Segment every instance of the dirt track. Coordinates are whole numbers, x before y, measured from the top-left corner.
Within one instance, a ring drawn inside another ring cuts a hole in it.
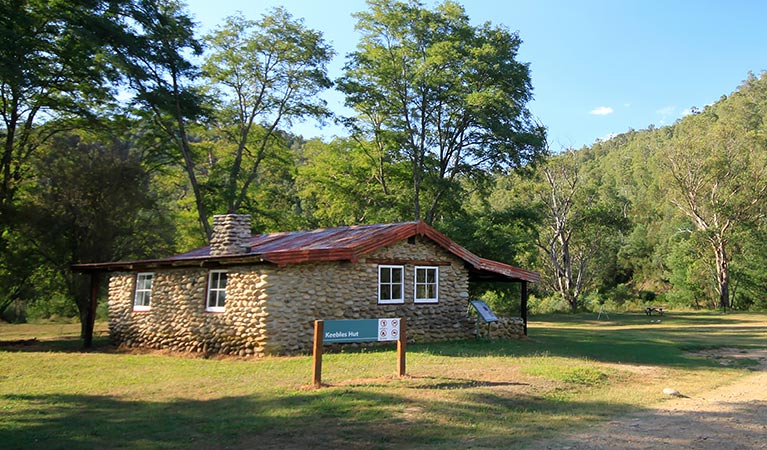
[[[733,384],[722,387],[698,396],[677,398],[663,403],[649,411],[616,419],[608,423],[588,428],[570,436],[564,441],[544,443],[532,448],[541,449],[605,450],[610,449],[697,449],[705,450],[740,449],[767,449],[767,350],[758,350],[746,352],[733,350],[727,357],[734,358],[745,357],[762,361],[757,371]]]

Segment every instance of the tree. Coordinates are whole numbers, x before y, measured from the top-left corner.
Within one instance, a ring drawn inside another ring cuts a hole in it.
[[[582,294],[593,285],[599,271],[594,262],[600,254],[604,252],[610,236],[623,229],[626,225],[623,213],[623,201],[608,185],[602,184],[587,169],[584,163],[574,151],[571,150],[550,159],[540,171],[541,180],[529,189],[542,217],[542,224],[535,243],[541,251],[544,268],[543,280],[566,301],[572,310],[576,311],[580,305]]]
[[[31,276],[38,261],[30,252],[27,241],[18,231],[24,224],[19,210],[24,191],[35,177],[33,161],[53,136],[74,128],[93,124],[113,103],[112,94],[117,75],[109,61],[106,43],[112,39],[120,28],[116,24],[130,3],[126,0],[86,0],[75,2],[54,2],[39,0],[0,0],[0,137],[0,291],[0,313],[13,300],[28,292],[25,281]]]
[[[0,240],[7,227],[7,222],[17,191],[30,172],[29,162],[41,145],[56,133],[72,128],[75,118],[92,117],[98,112],[97,104],[107,104],[111,98],[108,82],[114,74],[109,65],[105,63],[103,42],[112,28],[114,16],[111,12],[124,6],[125,2],[88,0],[72,4],[64,2],[0,0],[0,100],[0,138],[2,145],[0,152]]]
[[[701,233],[705,238],[714,257],[716,289],[719,306],[724,309],[730,307],[730,238],[741,227],[759,222],[765,215],[764,203],[767,198],[767,144],[764,137],[766,131],[764,111],[767,106],[767,76],[757,77],[751,76],[740,89],[727,98],[695,115],[689,117],[674,126],[672,138],[662,154],[668,164],[669,191],[670,201],[691,221],[694,228],[686,231]]]
[[[43,267],[57,275],[59,285],[76,303],[80,314],[83,338],[87,338],[91,315],[89,285],[82,275],[73,273],[69,268],[73,264],[155,256],[166,253],[171,249],[172,227],[156,204],[149,182],[149,173],[143,168],[136,151],[129,142],[81,133],[68,134],[53,137],[45,154],[36,162],[37,184],[29,192],[29,201],[20,213],[25,219],[20,229],[33,246],[35,256],[39,256]]]
[[[187,56],[200,56],[203,48],[194,36],[195,24],[179,3],[173,0],[136,1],[126,13],[121,23],[125,32],[113,37],[110,42],[115,56],[114,63],[119,69],[133,95],[132,102],[137,108],[133,113],[142,116],[149,111],[149,117],[175,145],[181,164],[188,178],[194,197],[202,238],[207,242],[212,232],[202,190],[197,177],[197,165],[188,130],[189,125],[208,114],[204,107],[205,99],[195,81],[199,75],[199,69]]]
[[[378,161],[368,153],[367,149],[355,139],[339,139],[326,143],[315,139],[305,144],[302,150],[303,161],[298,168],[297,186],[303,210],[309,216],[312,226],[331,226],[352,225],[361,223],[397,221],[406,213],[409,197],[402,198],[397,195],[406,192],[396,181],[407,184],[407,175],[392,176],[395,181],[387,184],[386,191],[380,182]],[[396,169],[392,167],[391,172],[396,173]]]
[[[334,52],[324,41],[321,33],[306,28],[301,20],[295,20],[282,8],[276,8],[268,15],[264,15],[260,21],[246,20],[241,14],[227,18],[225,24],[206,38],[210,51],[203,66],[205,74],[223,99],[216,118],[223,138],[230,146],[217,153],[216,164],[224,166],[225,177],[221,184],[221,196],[228,212],[238,212],[248,200],[250,190],[258,181],[261,165],[265,158],[275,157],[274,147],[284,147],[283,134],[279,133],[281,126],[309,118],[321,119],[329,116],[325,101],[319,97],[321,91],[330,87],[331,83],[326,74],[326,67]]]
[[[444,197],[461,193],[461,179],[485,178],[493,172],[521,166],[544,154],[544,128],[534,122],[525,106],[532,97],[528,65],[515,61],[521,38],[503,27],[495,27],[488,23],[478,27],[471,26],[463,8],[448,0],[430,11],[417,1],[369,0],[369,11],[357,14],[357,28],[364,34],[356,51],[349,56],[344,75],[338,82],[339,89],[346,94],[346,104],[357,112],[351,130],[361,140],[377,144],[377,151],[382,157],[408,161],[411,167],[414,218],[431,222],[438,216]]]

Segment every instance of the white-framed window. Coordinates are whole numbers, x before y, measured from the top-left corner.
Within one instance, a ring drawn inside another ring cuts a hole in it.
[[[414,281],[414,303],[438,303],[439,285],[439,268],[430,266],[415,266]]]
[[[146,311],[150,310],[154,273],[137,273],[136,276],[134,301],[133,310],[136,311]]]
[[[227,272],[222,270],[213,270],[209,272],[207,298],[206,307],[206,311],[213,312],[225,312],[227,277]]]
[[[378,269],[378,302],[381,304],[389,304],[404,303],[404,266],[400,266],[380,265]]]

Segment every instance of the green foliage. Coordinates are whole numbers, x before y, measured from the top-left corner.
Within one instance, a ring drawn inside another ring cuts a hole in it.
[[[550,156],[545,162],[545,132],[525,108],[533,90],[528,65],[517,60],[521,37],[504,26],[472,25],[462,6],[450,0],[428,7],[418,2],[370,0],[368,9],[354,16],[362,36],[337,83],[355,117],[338,119],[350,127],[351,136],[327,142],[293,136],[284,129],[298,120],[327,120],[332,116],[320,94],[332,85],[325,70],[334,52],[321,35],[280,7],[255,20],[232,16],[205,38],[197,37],[193,19],[179,2],[134,0],[62,2],[0,0],[0,104],[0,313],[12,307],[35,318],[72,313],[63,298],[74,295],[83,307],[85,282],[69,272],[70,263],[161,256],[207,244],[211,214],[232,211],[251,213],[255,232],[425,218],[468,249],[484,257],[539,271],[543,281],[531,287],[530,312],[638,308],[647,303],[681,308],[701,308],[727,304],[746,311],[767,309],[767,224],[764,217],[767,200],[767,75],[749,76],[735,92],[667,127],[633,130],[585,148]],[[519,314],[519,286],[472,284],[471,296],[483,297],[500,314]]]
[[[330,115],[320,93],[331,86],[326,67],[334,52],[323,39],[321,33],[304,27],[302,20],[295,20],[284,8],[276,8],[258,21],[247,20],[240,15],[227,18],[224,25],[206,38],[209,49],[203,68],[205,76],[219,103],[215,116],[218,128],[214,147],[209,153],[209,181],[212,209],[224,212],[256,212],[259,205],[256,201],[257,191],[268,169],[261,166],[269,163],[290,161],[285,152],[287,140],[279,127],[297,120],[324,119]]]
[[[681,237],[672,248],[668,256],[667,263],[669,270],[669,281],[673,287],[666,294],[666,298],[670,305],[700,308],[702,302],[707,298],[706,287],[709,286],[707,272],[708,263],[701,260],[702,249],[700,242],[695,239]]]
[[[598,241],[602,250],[594,255],[594,266],[587,275],[595,281],[587,291],[597,289],[605,300],[619,305],[623,302],[664,302],[681,307],[708,307],[725,304],[722,299],[732,297],[733,307],[746,309],[764,299],[764,285],[758,287],[764,273],[760,249],[765,226],[764,210],[767,181],[767,145],[763,139],[767,98],[767,75],[750,76],[735,93],[669,127],[631,131],[577,152],[581,167],[578,173],[588,186],[583,192],[598,192],[619,208],[617,218],[623,223],[611,231],[593,226],[605,212],[599,210],[575,229],[590,245]],[[556,267],[538,266],[545,279],[556,273]],[[519,191],[532,190],[532,186],[516,182]],[[574,204],[588,205],[588,195]],[[625,299],[622,289],[628,289],[631,298]]]
[[[82,317],[88,310],[90,300],[88,281],[70,270],[70,265],[85,262],[143,258],[168,254],[172,248],[173,231],[162,212],[158,209],[149,184],[150,178],[129,142],[86,133],[57,135],[35,165],[36,185],[28,191],[26,201],[20,215],[24,220],[19,228],[40,262],[23,285],[26,290],[24,297],[31,300],[31,314],[41,317],[52,314],[66,314],[57,301],[64,296],[73,300]]]
[[[68,295],[60,293],[54,293],[46,298],[39,298],[27,306],[26,311],[28,320],[32,322],[47,320],[55,321],[64,318],[77,318],[79,313],[75,304]]]
[[[376,158],[408,162],[410,169],[413,206],[412,217],[432,223],[446,210],[444,203],[463,195],[462,182],[487,178],[497,171],[525,165],[543,154],[544,128],[534,122],[524,105],[532,98],[528,66],[516,60],[520,37],[503,27],[494,27],[488,23],[478,27],[472,26],[462,7],[448,0],[431,10],[418,3],[387,0],[370,0],[369,10],[356,14],[362,37],[356,51],[350,54],[338,87],[346,96],[346,104],[355,110],[356,117],[348,122],[355,137],[372,143]]]
[[[571,311],[571,308],[567,301],[560,295],[551,295],[540,297],[533,295],[531,295],[528,302],[528,306],[530,313],[534,315],[555,313],[562,312]]]
[[[405,218],[409,198],[405,187],[407,182],[406,168],[390,165],[386,167],[386,173],[382,173],[382,168],[364,145],[352,139],[336,139],[329,143],[316,140],[309,141],[303,147],[301,156],[303,161],[298,169],[297,187],[303,211],[308,217],[309,222],[319,226],[351,225],[359,223],[392,222],[400,221]]]
[[[615,304],[620,306],[625,304],[631,300],[633,296],[630,287],[625,284],[619,284],[609,291],[608,296]]]
[[[521,314],[521,293],[517,283],[512,286],[504,285],[486,286],[481,298],[491,309],[498,317],[519,317]]]

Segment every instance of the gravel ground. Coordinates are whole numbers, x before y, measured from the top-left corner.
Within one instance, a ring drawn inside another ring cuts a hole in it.
[[[681,397],[664,402],[651,410],[621,418],[588,428],[555,443],[549,442],[532,447],[536,449],[562,450],[653,449],[691,449],[710,450],[737,449],[767,449],[767,350],[753,350],[747,351],[732,349],[728,352],[720,350],[713,356],[724,362],[738,358],[746,358],[762,361],[757,371],[734,384],[724,386],[695,397]]]

